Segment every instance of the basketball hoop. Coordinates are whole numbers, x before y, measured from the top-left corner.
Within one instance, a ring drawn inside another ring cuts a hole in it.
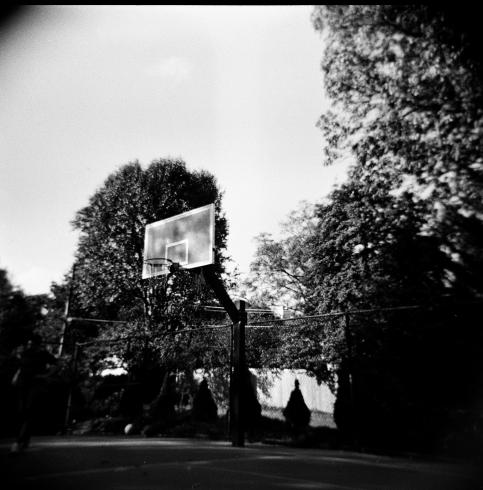
[[[154,277],[160,275],[165,275],[173,273],[180,269],[180,264],[177,262],[175,262],[170,259],[162,257],[158,257],[154,258],[150,258],[143,261],[148,269],[150,277]]]
[[[144,261],[142,273],[142,279],[150,278],[152,273],[156,276],[173,272],[170,266],[176,264],[183,269],[194,269],[215,263],[214,262],[215,214],[214,203],[145,225],[145,231],[144,250],[143,255]],[[172,262],[166,264],[166,260]]]

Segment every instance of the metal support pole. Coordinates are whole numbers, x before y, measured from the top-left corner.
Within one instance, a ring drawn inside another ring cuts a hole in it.
[[[244,398],[245,392],[246,361],[245,356],[245,336],[246,316],[245,301],[240,301],[240,320],[233,325],[234,338],[233,361],[233,379],[234,383],[233,396],[233,416],[232,445],[238,447],[243,447],[245,438],[245,409],[246,403]]]
[[[219,277],[215,272],[213,266],[205,266],[202,270],[203,276],[206,282],[210,286],[219,302],[223,307],[229,316],[234,325],[236,323],[239,321],[239,311],[227,292],[225,287],[222,281]]]
[[[246,373],[245,352],[245,337],[246,315],[246,308],[245,301],[240,301],[240,309],[238,309],[228,294],[224,285],[212,266],[203,267],[203,274],[205,281],[209,284],[218,300],[229,316],[232,322],[230,349],[230,356],[232,361],[230,365],[230,420],[229,425],[233,445],[240,447],[244,445],[244,402],[243,398],[244,386],[244,377]]]

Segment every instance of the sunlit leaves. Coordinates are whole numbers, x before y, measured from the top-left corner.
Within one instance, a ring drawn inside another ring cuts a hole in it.
[[[327,41],[322,63],[327,91],[332,101],[332,109],[322,115],[319,122],[325,141],[325,163],[336,163],[349,154],[353,154],[352,178],[378,193],[383,188],[404,206],[414,206],[420,219],[421,233],[437,237],[450,253],[461,253],[461,241],[465,235],[461,220],[452,220],[455,212],[466,218],[477,215],[480,222],[483,217],[483,175],[480,163],[483,147],[483,89],[477,64],[471,57],[472,50],[461,33],[455,29],[445,9],[426,6],[354,5],[350,6],[321,6],[315,8],[313,18],[316,29],[322,30]],[[464,282],[455,274],[454,281]]]

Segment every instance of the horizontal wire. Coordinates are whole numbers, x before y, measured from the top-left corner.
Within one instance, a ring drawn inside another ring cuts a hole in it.
[[[76,321],[86,322],[101,323],[121,323],[125,324],[130,322],[129,321],[111,320],[100,319],[96,319],[77,317],[67,317],[67,321],[69,322]]]
[[[156,337],[142,336],[129,336],[118,339],[98,339],[91,341],[82,342],[76,344],[81,346],[93,344],[100,342],[103,343],[110,343],[123,342],[131,340],[159,340],[163,338],[158,336]],[[231,327],[231,324],[226,324],[222,325],[209,325],[202,327],[191,328],[179,330],[169,331],[164,332],[164,336],[196,331],[204,330],[217,329],[226,329]]]
[[[244,327],[248,329],[283,327],[302,328],[317,320],[322,319],[358,314],[396,311],[413,310],[427,308],[427,305],[410,305],[406,306],[390,307],[351,310],[315,315],[304,316],[281,319],[266,320],[257,322],[252,322]],[[233,324],[220,324],[218,325],[206,325],[204,326],[164,332],[165,336],[169,335],[206,330],[213,329],[224,329],[231,328]],[[121,339],[98,339],[91,341],[80,343],[77,345],[87,345],[99,342],[114,343],[137,338],[135,337],[126,337]],[[74,317],[70,320],[107,323],[129,323],[126,321],[102,320],[79,318]],[[140,339],[147,339],[147,336],[137,337]],[[160,339],[163,337],[155,337],[150,340]]]

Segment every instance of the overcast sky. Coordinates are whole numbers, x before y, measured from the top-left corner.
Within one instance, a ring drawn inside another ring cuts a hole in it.
[[[71,266],[78,236],[69,224],[77,210],[84,207],[109,174],[124,164],[138,159],[144,166],[161,157],[181,157],[190,169],[205,169],[213,173],[225,194],[224,207],[230,225],[229,251],[242,272],[247,270],[255,248],[253,237],[262,232],[276,233],[287,214],[302,200],[317,201],[324,197],[345,174],[342,168],[323,167],[322,138],[315,124],[325,107],[320,66],[323,51],[322,38],[311,28],[311,6],[37,6],[29,9],[0,34],[0,267],[8,269],[12,281],[30,294],[48,292],[51,281],[60,281]]]

